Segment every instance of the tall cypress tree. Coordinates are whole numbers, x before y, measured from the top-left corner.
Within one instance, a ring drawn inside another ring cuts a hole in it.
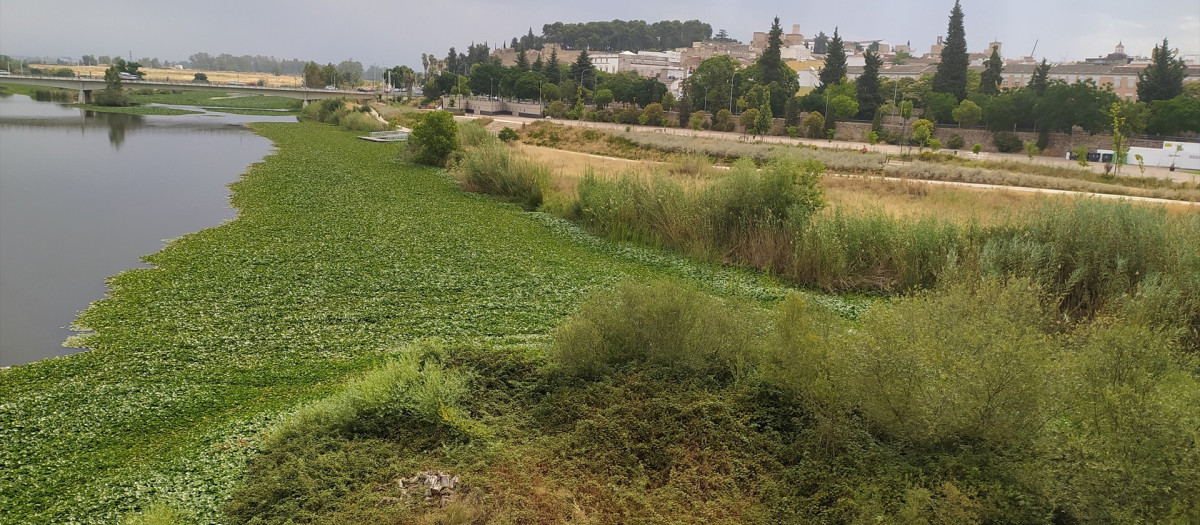
[[[960,101],[966,98],[967,72],[969,60],[963,22],[964,16],[959,1],[957,0],[950,15],[947,38],[941,54],[941,61],[938,66],[932,84],[932,91],[953,94]]]
[[[839,35],[837,27],[827,47],[827,52],[824,65],[819,74],[819,79],[821,83],[817,90],[822,93],[827,86],[839,83],[843,80],[846,75],[847,68],[843,42]]]
[[[1183,94],[1183,80],[1186,69],[1186,65],[1182,59],[1177,58],[1168,46],[1168,42],[1165,37],[1161,46],[1156,46],[1153,51],[1151,64],[1137,75],[1137,89],[1138,101],[1149,104],[1156,100],[1168,100]]]
[[[768,46],[758,60],[756,65],[758,66],[760,82],[764,86],[771,82],[781,80],[782,76],[782,67],[783,63],[781,58],[782,36],[782,31],[779,18],[775,17],[768,36]]]
[[[874,118],[876,110],[882,103],[882,98],[879,92],[879,70],[883,63],[882,59],[876,52],[868,50],[864,53],[865,63],[863,73],[856,80],[856,90],[859,107],[858,119]]]
[[[1003,63],[997,51],[994,47],[992,53],[985,65],[986,67],[981,75],[980,92],[993,95],[999,93],[999,86],[1002,79]]]
[[[525,72],[530,70],[530,65],[524,48],[518,47],[518,52],[516,60],[516,66],[519,71]]]
[[[543,69],[544,63],[542,59],[542,54],[539,52],[536,60],[532,64],[530,69],[534,72],[541,73]]]
[[[555,47],[551,52],[549,59],[544,67],[544,74],[547,78],[548,82],[556,84],[561,83],[561,69],[558,61],[556,49]]]
[[[1044,58],[1041,64],[1036,66],[1027,87],[1037,95],[1040,96],[1044,94],[1049,84],[1048,75],[1050,66]]]

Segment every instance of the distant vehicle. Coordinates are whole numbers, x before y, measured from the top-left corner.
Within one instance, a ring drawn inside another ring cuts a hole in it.
[[[0,75],[11,75],[11,73],[9,71],[5,70],[0,70]]]
[[[328,90],[337,90],[337,87],[332,85],[328,85],[323,89]]]
[[[125,72],[121,72],[119,75],[120,80],[141,80],[140,76],[130,73]]]
[[[231,81],[227,83],[229,84],[227,85],[236,86],[244,86],[245,84],[239,81]]]

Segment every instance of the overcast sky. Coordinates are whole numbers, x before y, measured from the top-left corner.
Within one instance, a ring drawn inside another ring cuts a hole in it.
[[[786,33],[797,23],[805,37],[824,31],[831,36],[835,25],[846,40],[884,39],[893,43],[911,42],[917,55],[927,51],[938,35],[945,35],[952,1],[763,2],[647,0],[619,0],[575,2],[560,0],[436,0],[343,2],[304,0],[275,1],[239,0],[171,1],[153,0],[1,0],[0,5],[0,54],[80,58],[82,54],[148,57],[179,61],[197,52],[261,55],[336,63],[351,58],[366,66],[407,64],[419,68],[421,52],[444,56],[451,45],[462,51],[472,42],[504,42],[533,28],[536,35],[544,23],[629,19],[648,21],[698,19],[747,42],[754,31],[768,31],[773,16],[779,16]],[[968,50],[982,52],[993,38],[1004,42],[1003,56],[1028,56],[1036,44],[1035,57],[1058,63],[1109,54],[1118,41],[1124,41],[1128,55],[1149,55],[1154,45],[1167,36],[1172,47],[1194,60],[1200,55],[1200,0],[1162,0],[1152,3],[1106,0],[963,0]]]

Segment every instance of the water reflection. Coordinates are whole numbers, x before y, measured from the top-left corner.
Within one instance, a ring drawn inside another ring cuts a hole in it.
[[[77,351],[61,346],[78,311],[105,295],[104,279],[126,269],[142,266],[138,257],[160,250],[165,240],[217,225],[236,216],[228,204],[228,183],[236,181],[245,168],[270,152],[270,141],[248,132],[241,123],[256,120],[291,120],[295,117],[253,117],[234,115],[145,116],[86,112],[54,103],[37,102],[20,95],[0,99],[0,366],[20,364]]]

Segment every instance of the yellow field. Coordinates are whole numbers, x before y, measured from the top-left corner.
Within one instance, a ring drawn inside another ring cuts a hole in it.
[[[993,189],[982,189],[942,186],[915,181],[899,181],[874,178],[825,176],[820,183],[831,207],[849,210],[880,210],[896,216],[919,216],[930,215],[944,219],[960,221],[977,221],[982,224],[989,224],[1008,216],[1036,210],[1046,200],[1070,201],[1076,197]],[[543,147],[519,144],[519,150],[534,160],[549,167],[551,171],[551,187],[554,191],[573,195],[577,184],[589,168],[599,177],[614,177],[631,173],[648,176],[654,173],[668,173],[669,164],[598,156]],[[1195,213],[1195,206],[1182,205],[1165,205],[1169,213]],[[706,179],[681,174],[676,180],[685,185],[704,184]],[[1159,204],[1135,203],[1141,205],[1157,206]]]
[[[244,73],[221,71],[207,71],[188,69],[157,69],[143,68],[139,70],[145,73],[145,80],[177,82],[191,82],[194,78],[195,73],[201,72],[206,74],[210,83],[223,84],[233,81],[242,82],[248,84],[263,80],[267,86],[284,87],[300,86],[302,79],[299,75],[287,75],[275,76],[268,73]],[[68,67],[81,76],[86,76],[102,78],[107,66],[74,66],[40,65],[35,64],[30,67],[51,68],[57,68]]]

